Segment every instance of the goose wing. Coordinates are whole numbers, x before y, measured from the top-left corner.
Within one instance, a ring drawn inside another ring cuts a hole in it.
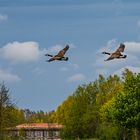
[[[122,42],[119,47],[115,52],[121,52],[119,53],[124,52],[125,46]]]
[[[59,57],[64,57],[65,54],[69,48],[69,45],[66,45],[66,47],[59,51],[57,55]]]

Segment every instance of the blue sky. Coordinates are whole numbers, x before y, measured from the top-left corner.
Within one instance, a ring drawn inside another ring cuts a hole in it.
[[[120,74],[124,68],[129,68],[135,72],[140,72],[140,7],[140,2],[136,0],[131,1],[127,0],[80,0],[75,1],[71,0],[21,0],[23,1],[15,0],[0,0],[0,80],[5,82],[10,89],[11,95],[16,102],[18,107],[23,108],[28,108],[32,110],[39,110],[50,111],[56,109],[58,105],[76,90],[77,86],[83,84],[88,83],[96,79],[100,73],[106,76],[112,74]],[[103,61],[108,57],[101,54],[102,51],[114,51],[118,46],[121,41],[126,45],[125,53],[129,56],[124,60],[115,60],[108,62]],[[50,53],[54,54],[67,44],[71,45],[70,48],[66,55],[70,57],[68,62],[56,62],[50,63],[44,62],[48,59],[43,55],[46,53]]]

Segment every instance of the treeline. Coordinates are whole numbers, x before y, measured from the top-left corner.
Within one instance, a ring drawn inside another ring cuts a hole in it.
[[[74,93],[70,96],[64,101],[62,103],[55,111],[49,112],[39,111],[35,112],[28,109],[19,109],[13,102],[10,97],[9,91],[3,82],[0,86],[0,138],[4,137],[5,128],[13,127],[19,124],[25,123],[46,122],[53,122],[58,123],[64,125],[64,127],[61,132],[62,139],[83,139],[94,138],[100,140],[140,140],[140,73],[136,74],[127,69],[122,73],[122,77],[118,77],[117,75],[111,75],[106,78],[102,75],[99,75],[98,79],[86,85],[82,85],[77,88]]]
[[[53,120],[65,126],[61,134],[63,138],[74,139],[78,139],[95,138],[101,140],[140,140],[140,73],[138,74],[133,73],[127,69],[123,73],[121,78],[115,75],[113,77],[112,75],[107,78],[100,74],[98,79],[86,85],[79,86],[74,93],[65,100],[56,110],[53,115]]]
[[[52,120],[49,120],[50,117],[53,112],[48,112],[48,113],[41,110],[36,112],[28,109],[19,109],[11,98],[9,89],[8,89],[4,83],[1,83],[0,86],[0,140],[12,140],[8,137],[6,129],[11,128],[23,123],[38,123],[49,122]],[[15,140],[15,138],[13,139]]]

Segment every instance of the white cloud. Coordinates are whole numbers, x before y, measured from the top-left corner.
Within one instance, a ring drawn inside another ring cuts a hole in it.
[[[140,42],[124,42],[125,46],[126,44],[125,52],[127,52],[131,54],[134,53],[132,54],[139,53],[140,53]]]
[[[84,75],[80,73],[76,74],[68,78],[68,82],[72,82],[83,81],[86,79],[85,75]]]
[[[6,15],[0,14],[0,22],[4,21],[8,19],[8,16]]]
[[[21,80],[20,79],[17,75],[12,74],[3,70],[0,70],[0,81],[13,82]]]
[[[0,50],[0,55],[4,58],[13,62],[32,62],[38,60],[40,55],[40,51],[39,48],[38,43],[34,42],[12,42],[14,43],[9,43],[2,48]]]

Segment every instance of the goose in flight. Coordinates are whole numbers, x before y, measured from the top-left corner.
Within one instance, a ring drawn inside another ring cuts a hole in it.
[[[47,56],[52,57],[48,60],[47,61],[47,62],[51,62],[55,60],[64,61],[68,61],[68,57],[65,57],[65,54],[69,48],[69,45],[66,45],[65,48],[64,48],[57,53],[56,55],[46,54],[44,55]]]
[[[102,52],[102,54],[106,54],[111,56],[104,61],[106,61],[114,59],[126,58],[127,56],[128,55],[123,55],[122,52],[124,52],[125,46],[122,42],[119,47],[116,51],[112,53],[106,52]]]

